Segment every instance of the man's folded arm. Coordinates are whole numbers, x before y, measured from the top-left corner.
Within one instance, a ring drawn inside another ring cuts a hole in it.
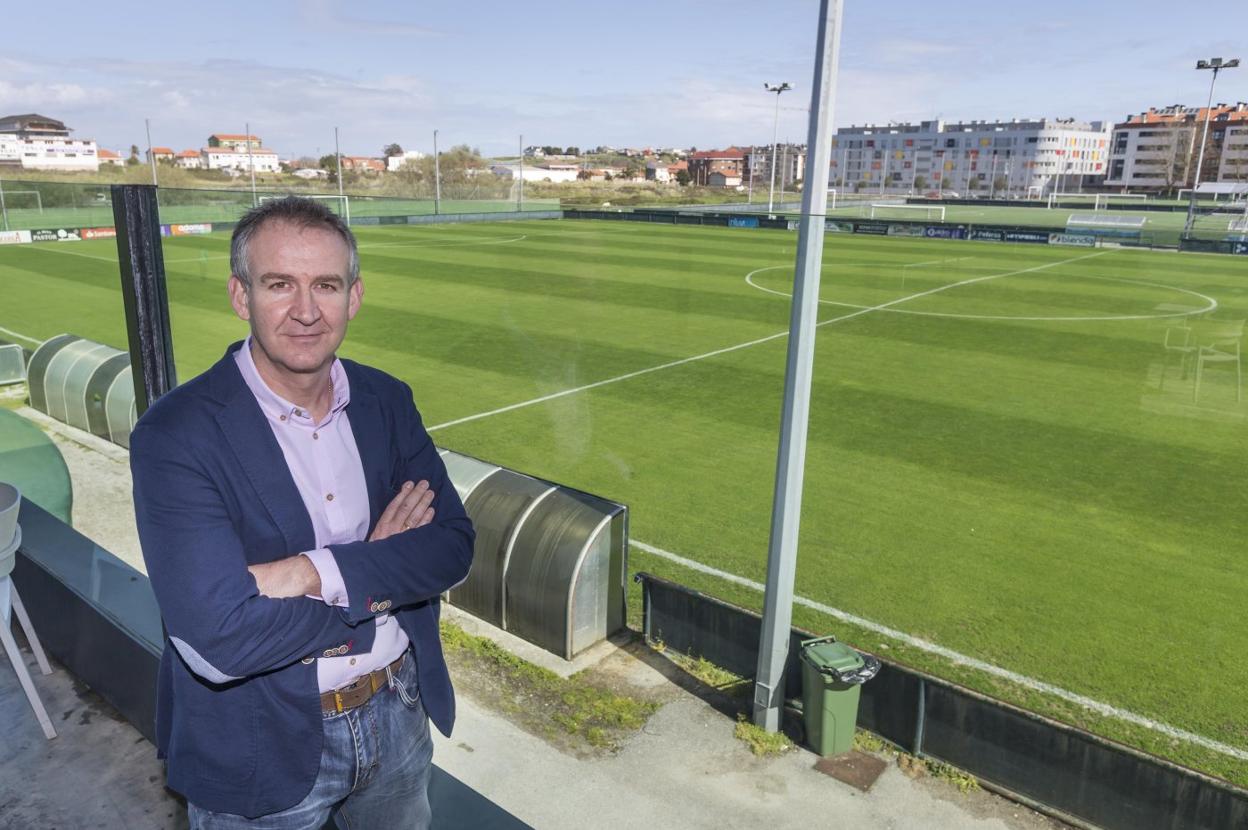
[[[170,639],[190,669],[211,682],[222,683],[276,669],[353,640],[366,651],[373,637],[373,626],[356,627],[340,610],[309,598],[274,599],[260,595],[254,577],[248,572],[244,547],[227,512],[217,483],[211,480],[182,444],[156,429],[140,425],[131,436],[131,461],[138,528],[146,566]]]
[[[346,588],[349,604],[348,616],[355,623],[397,606],[413,604],[436,597],[464,580],[471,566],[475,532],[435,446],[423,425],[405,384],[405,407],[396,415],[401,474],[400,481],[427,481],[435,495],[432,505],[436,514],[433,522],[380,540],[330,546]]]

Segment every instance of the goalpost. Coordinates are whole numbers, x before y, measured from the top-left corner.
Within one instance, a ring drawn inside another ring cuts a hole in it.
[[[1096,199],[1094,211],[1100,211],[1109,209],[1109,202],[1110,198],[1117,199],[1134,199],[1147,200],[1151,198],[1148,194],[1141,194],[1119,193],[1114,194],[1102,193],[1098,193],[1095,197]]]
[[[937,206],[917,205],[887,204],[885,203],[871,203],[869,218],[876,219],[876,209],[923,211],[926,213],[924,218],[931,219],[933,215],[932,212],[935,211],[937,219],[941,222],[945,222],[945,215],[946,207],[942,205]]]
[[[327,194],[295,194],[307,198],[317,200],[324,200],[336,203],[337,207],[336,211],[349,225],[351,220],[350,209],[350,197],[347,195]],[[283,198],[283,195],[267,195],[259,197],[259,202],[263,202]]]
[[[828,206],[829,210],[837,210],[837,198],[838,192],[836,188],[829,188],[828,194],[829,196],[829,204]]]
[[[14,196],[34,196],[38,213],[44,213],[41,196],[41,192],[36,190],[3,190],[1,195],[4,197],[7,207],[13,208],[12,204],[7,204]]]

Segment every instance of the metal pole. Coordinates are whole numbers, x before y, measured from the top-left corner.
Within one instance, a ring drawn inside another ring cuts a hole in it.
[[[773,733],[779,729],[784,698],[784,673],[791,633],[792,608],[800,513],[824,235],[828,193],[826,187],[808,187],[803,190],[790,327],[763,616],[754,699],[754,723]],[[809,181],[827,182],[841,26],[842,0],[821,0],[807,146],[812,154]]]
[[[6,232],[10,230],[7,213],[7,207],[5,201],[3,189],[3,183],[0,179],[0,215],[3,219],[3,227]]]
[[[1197,188],[1199,186],[1211,112],[1211,107],[1214,90],[1218,73],[1223,68],[1229,68],[1238,65],[1238,60],[1232,60],[1224,66],[1220,59],[1214,59],[1218,62],[1201,66],[1202,62],[1198,63],[1198,68],[1212,68],[1212,75],[1209,94],[1206,109],[1206,116],[1202,133],[1195,175],[1192,185],[1187,216],[1185,224],[1184,236],[1190,235],[1195,216]]]
[[[153,186],[157,186],[157,170],[151,138],[150,131],[150,120],[145,117],[145,125],[148,147],[149,160],[152,173],[152,182]]]
[[[339,142],[339,128],[335,125],[334,130],[336,167],[337,171],[337,181],[340,200],[344,195],[344,188],[342,166],[342,159]]]
[[[882,150],[883,160],[881,176],[880,193],[881,197],[885,195],[886,182],[888,173],[889,157],[889,150],[886,149]]]
[[[249,123],[245,121],[245,142],[247,147],[248,161],[252,194],[253,198],[253,208],[258,204],[256,190],[254,161],[252,155],[251,136]]]
[[[518,202],[518,210],[523,211],[523,192],[524,178],[523,174],[524,168],[523,162],[524,154],[523,136],[522,133],[519,137],[520,158],[519,165],[519,179]]]
[[[434,154],[435,176],[435,194],[434,211],[435,215],[440,214],[440,163],[437,139],[438,139],[438,129],[433,131]]]
[[[166,280],[161,241],[161,231],[156,187],[146,185],[112,185],[111,190],[123,298],[137,410],[140,415],[159,397],[177,385]]]
[[[993,200],[995,193],[995,173],[997,162],[997,154],[994,149],[992,157],[992,162],[990,174],[990,188],[989,201]]]
[[[748,170],[749,176],[747,198],[747,204],[752,204],[753,181],[755,164],[756,151],[756,147],[752,145],[748,156]]]

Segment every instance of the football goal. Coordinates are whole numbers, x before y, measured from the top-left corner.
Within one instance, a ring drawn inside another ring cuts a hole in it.
[[[1228,224],[1228,231],[1235,232],[1248,232],[1248,214],[1231,220]]]
[[[10,190],[0,189],[0,197],[7,209],[31,208],[31,197],[33,197],[33,205],[42,215],[43,211],[42,199],[40,191],[34,190]],[[14,204],[14,197],[17,197],[18,204]]]
[[[1110,200],[1126,200],[1130,199],[1141,200],[1147,200],[1151,197],[1147,194],[1131,194],[1127,193],[1115,194],[1100,193],[1095,195],[1096,200],[1094,210],[1101,211],[1109,209]]]
[[[317,200],[324,200],[330,203],[331,210],[343,217],[346,222],[350,225],[350,199],[349,195],[323,194],[297,194],[307,198]],[[259,197],[260,202],[283,198],[283,195],[267,195]]]
[[[880,203],[870,203],[870,209],[869,218],[873,219],[880,218],[908,219],[915,216],[914,211],[923,211],[922,218],[944,222],[946,213],[946,207],[942,205],[933,206]],[[890,211],[901,211],[900,215],[887,213]],[[911,215],[906,215],[907,211],[911,211]]]

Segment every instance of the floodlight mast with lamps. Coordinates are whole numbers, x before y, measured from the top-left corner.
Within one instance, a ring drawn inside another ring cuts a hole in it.
[[[773,140],[771,162],[768,214],[772,214],[774,203],[774,191],[777,156],[779,99],[781,94],[785,91],[791,90],[792,86],[787,82],[782,82],[781,84],[775,85],[764,83],[765,90],[776,94],[775,115],[773,125]]]
[[[1206,60],[1199,60],[1196,65],[1197,70],[1212,70],[1212,75],[1209,94],[1206,109],[1206,115],[1203,128],[1195,175],[1192,185],[1187,216],[1184,233],[1185,237],[1190,236],[1195,217],[1196,201],[1208,132],[1213,95],[1218,73],[1222,70],[1238,67],[1240,62],[1238,57],[1224,61],[1220,56]]]

